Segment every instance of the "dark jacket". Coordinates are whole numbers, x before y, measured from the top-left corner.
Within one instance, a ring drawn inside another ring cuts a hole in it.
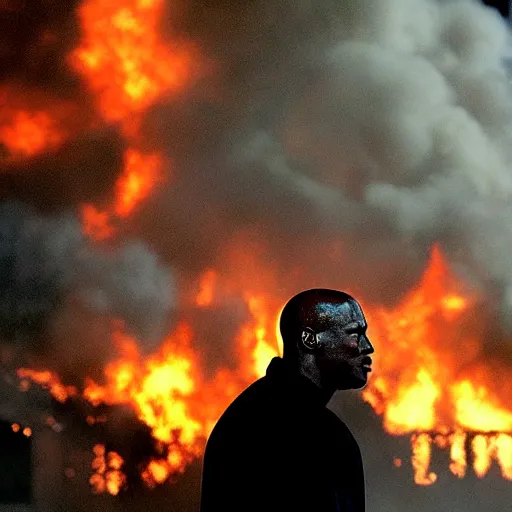
[[[262,512],[284,511],[339,512],[363,512],[365,507],[364,478],[361,456],[357,443],[345,424],[331,411],[326,408],[319,389],[308,379],[296,373],[287,372],[282,359],[274,358],[269,365],[266,375],[247,388],[227,409],[214,428],[207,444],[204,459],[201,498],[201,512],[257,511]]]

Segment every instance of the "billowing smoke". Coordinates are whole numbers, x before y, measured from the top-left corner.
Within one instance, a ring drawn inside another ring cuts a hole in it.
[[[174,304],[173,278],[169,270],[162,266],[155,255],[141,242],[128,242],[115,246],[98,246],[85,237],[79,221],[72,215],[40,216],[25,206],[14,202],[0,203],[0,246],[2,250],[0,260],[1,339],[5,342],[15,342],[34,348],[38,352],[45,352],[44,347],[33,346],[44,339],[49,330],[59,329],[56,324],[62,323],[62,316],[66,315],[70,325],[78,332],[82,330],[80,343],[76,343],[76,336],[62,342],[73,345],[73,350],[83,354],[90,351],[88,336],[91,332],[91,323],[87,328],[81,321],[80,311],[91,319],[101,317],[121,319],[128,330],[142,340],[155,343],[167,329],[168,315]]]
[[[164,151],[172,163],[172,176],[128,219],[115,243],[98,246],[84,238],[74,214],[44,217],[14,203],[3,203],[0,211],[1,247],[1,335],[4,340],[22,339],[34,349],[34,339],[60,349],[65,368],[92,364],[87,354],[76,360],[75,346],[88,345],[97,354],[108,337],[110,317],[120,317],[141,340],[159,339],[174,302],[172,277],[159,261],[176,269],[179,298],[193,296],[199,275],[211,267],[238,290],[261,291],[282,301],[301,289],[316,286],[339,287],[375,303],[394,303],[414,284],[424,268],[432,243],[438,242],[453,264],[475,285],[509,325],[512,318],[512,272],[507,257],[512,251],[511,171],[512,157],[512,98],[505,58],[510,51],[509,29],[497,13],[475,0],[348,0],[342,1],[262,0],[235,1],[181,0],[166,3],[166,15],[161,24],[166,36],[191,42],[197,51],[195,80],[180,94],[163,97],[144,114],[140,134],[148,147]],[[369,507],[389,511],[444,509],[454,511],[506,510],[508,486],[493,494],[491,507],[485,504],[490,490],[482,482],[478,501],[472,495],[477,484],[469,478],[451,493],[452,480],[441,481],[427,492],[402,488],[411,475],[382,475],[406,440],[394,440],[382,432],[380,421],[351,394],[334,402],[361,441],[369,475]],[[4,31],[1,47],[15,79],[83,106],[80,116],[89,121],[92,101],[80,80],[66,66],[64,57],[76,43],[75,2],[62,2],[62,9],[48,10],[19,46],[14,31]],[[68,210],[105,194],[125,143],[110,134],[114,124],[103,132],[101,144],[83,142],[89,135],[77,134],[81,165],[69,176],[74,151],[42,185],[48,184],[48,202],[23,175],[24,162],[9,163],[9,186],[0,185],[2,197],[20,198],[38,207]],[[188,313],[197,325],[207,364],[218,366],[235,354],[226,349],[246,315],[232,297],[207,312]],[[32,175],[42,174],[69,149],[69,143],[38,166],[30,161]],[[74,187],[76,177],[92,176],[84,198]],[[27,24],[41,0],[21,9]],[[181,483],[197,490],[197,472]],[[145,241],[155,253],[140,244],[119,242],[125,237]],[[40,47],[46,58],[38,61],[28,49]],[[180,498],[189,511],[198,498]],[[72,193],[54,194],[64,181]],[[97,153],[106,160],[107,173],[98,162]],[[48,31],[47,46],[37,46]]]
[[[267,247],[268,255],[285,274],[292,264],[307,267],[306,285],[327,280],[377,298],[396,299],[420,272],[432,243],[438,240],[451,259],[475,279],[500,289],[507,319],[511,278],[506,259],[510,242],[507,200],[510,193],[510,89],[504,59],[508,42],[508,29],[498,13],[474,1],[417,1],[375,1],[314,4],[254,2],[244,7],[231,5],[228,13],[218,5],[187,3],[181,18],[185,30],[201,44],[208,57],[216,64],[214,78],[203,81],[185,104],[176,103],[155,111],[147,120],[151,133],[168,132],[167,148],[177,163],[178,175],[168,193],[149,205],[147,218],[142,218],[143,233],[163,234],[163,226],[153,225],[155,211],[169,222],[181,243],[193,242],[197,258],[163,242],[160,251],[189,268],[201,268],[217,259],[234,234],[247,229]],[[334,239],[342,240],[346,257],[342,267],[326,256],[326,246]],[[292,293],[304,283],[294,283],[283,294]]]

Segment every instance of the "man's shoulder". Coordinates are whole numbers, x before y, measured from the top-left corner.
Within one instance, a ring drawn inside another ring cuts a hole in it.
[[[352,432],[345,422],[334,412],[331,409],[325,408],[327,420],[331,426],[336,435],[345,439],[357,445],[358,444]]]
[[[251,384],[234,399],[221,416],[214,428],[210,437],[215,437],[228,435],[231,430],[234,435],[241,434],[248,429],[251,430],[260,427],[267,422],[275,409],[275,396],[266,378],[264,377]]]

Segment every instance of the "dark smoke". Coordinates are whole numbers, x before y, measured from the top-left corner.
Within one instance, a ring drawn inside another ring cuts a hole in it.
[[[497,13],[474,0],[233,1],[183,0],[168,2],[163,29],[169,37],[189,40],[201,51],[200,80],[182,95],[154,106],[144,120],[143,135],[155,147],[163,147],[173,163],[171,186],[160,188],[126,227],[126,235],[146,242],[178,275],[178,295],[187,297],[199,274],[210,266],[254,292],[264,291],[283,300],[305,287],[339,287],[373,302],[392,304],[420,277],[433,242],[439,242],[453,264],[490,300],[489,310],[500,311],[506,327],[512,317],[512,275],[508,258],[512,250],[511,174],[512,140],[510,80],[503,62],[509,47],[509,29]],[[1,335],[7,341],[20,341],[33,348],[36,339],[57,348],[67,370],[95,366],[89,353],[101,353],[112,315],[121,317],[143,338],[157,338],[173,300],[168,273],[153,253],[139,244],[98,249],[84,239],[74,214],[45,217],[12,203],[1,205]],[[460,483],[447,473],[447,460],[439,462],[440,482],[427,490],[411,484],[408,440],[388,437],[370,408],[353,393],[333,399],[332,407],[345,419],[361,442],[368,478],[368,509],[389,512],[444,510],[452,512],[507,511],[510,503],[510,484],[494,472],[481,482],[470,476]],[[82,82],[67,69],[64,57],[79,39],[73,2],[13,2],[19,8],[1,11],[0,48],[3,75],[90,107],[92,101],[81,90]],[[0,197],[19,199],[47,212],[70,211],[87,201],[105,196],[118,169],[122,142],[108,132],[89,146],[83,135],[75,143],[82,149],[79,166],[73,167],[74,152],[65,146],[58,154],[21,168],[10,167],[0,185]],[[207,363],[233,365],[232,335],[247,313],[232,297],[211,313],[186,313],[196,322]],[[199,471],[194,465],[173,488],[134,496],[119,507],[156,509],[171,496],[173,510],[196,511]],[[242,249],[255,266],[230,258],[232,248]],[[100,510],[99,503],[73,499],[85,510]],[[404,468],[393,470],[393,456],[404,457]]]
[[[55,337],[58,331],[63,344],[72,346],[75,357],[90,352],[91,339],[94,334],[94,318],[118,318],[124,320],[127,329],[141,339],[153,343],[161,338],[167,327],[168,314],[174,304],[173,279],[168,270],[160,266],[158,259],[140,242],[123,243],[118,246],[96,246],[83,235],[80,223],[73,215],[41,216],[20,203],[0,202],[0,315],[0,338],[6,342],[23,344],[44,353],[44,348],[35,346],[50,330]],[[57,344],[53,349],[62,354],[68,351]]]

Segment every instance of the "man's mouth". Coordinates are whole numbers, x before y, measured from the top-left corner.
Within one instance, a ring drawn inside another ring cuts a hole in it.
[[[367,371],[372,371],[371,364],[372,366],[372,361],[370,357],[364,359],[361,366],[362,368],[363,369]]]

